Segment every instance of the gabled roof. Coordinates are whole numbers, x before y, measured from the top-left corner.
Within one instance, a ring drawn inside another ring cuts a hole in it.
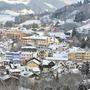
[[[28,62],[27,60],[27,64],[33,61],[35,63],[39,65],[41,64],[41,61],[36,58],[34,58],[30,59]]]

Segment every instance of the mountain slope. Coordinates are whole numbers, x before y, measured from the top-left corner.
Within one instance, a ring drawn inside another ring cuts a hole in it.
[[[2,1],[0,1],[0,10],[6,10],[7,9],[12,10],[16,10],[19,9],[17,10],[28,8],[26,9],[31,9],[37,13],[40,12],[49,11],[53,11],[57,9],[57,8],[61,8],[64,4],[62,1],[58,0],[54,1],[55,0],[33,0],[27,4],[19,3],[15,4],[17,3],[13,3],[13,4]]]
[[[22,9],[28,8],[26,9],[33,9],[31,10],[37,13],[43,12],[46,11],[50,11],[51,12],[56,10],[64,6],[67,0],[29,0],[26,5],[26,3],[15,3],[14,4],[15,0],[10,1],[12,0],[3,0],[5,1],[1,0],[0,1],[0,10],[1,10],[5,9],[3,10],[10,9],[8,10],[13,9],[11,10],[15,9],[13,10],[19,9],[17,10]],[[72,3],[76,3],[75,2],[75,0],[73,0],[72,1]],[[69,2],[70,4],[70,0],[68,0]],[[76,0],[77,2],[79,0]]]

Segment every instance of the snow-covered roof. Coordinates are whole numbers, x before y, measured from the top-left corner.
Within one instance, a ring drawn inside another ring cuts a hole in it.
[[[31,69],[35,72],[40,72],[40,69],[39,68],[35,68],[35,67]]]
[[[68,51],[69,53],[74,52],[85,52],[85,50],[78,47],[71,47],[73,48],[69,48]]]
[[[21,52],[22,51],[14,52],[6,51],[7,54],[20,54]]]
[[[22,71],[20,74],[21,76],[28,77],[32,75],[33,73],[34,72],[26,71]]]
[[[27,49],[36,49],[36,47],[34,46],[24,46],[20,48],[24,49],[26,48]]]
[[[48,48],[50,48],[54,50],[59,47],[58,45],[54,44],[51,45],[50,44]]]
[[[63,51],[64,52],[58,53],[53,54],[53,57],[56,58],[60,58],[62,60],[68,60],[68,53],[67,53]]]
[[[21,70],[17,69],[9,69],[9,71],[13,73],[14,72],[21,72]]]
[[[24,39],[31,39],[31,37],[29,36],[25,36],[27,37],[21,37]]]
[[[30,52],[28,52],[24,51],[26,52],[21,52],[21,55],[25,54],[30,55],[31,54],[32,55],[34,53]]]
[[[46,57],[47,60],[59,61],[67,61],[68,59],[69,58],[64,58],[52,57]]]
[[[31,34],[35,32],[29,29],[23,28],[22,28],[19,30],[27,34]]]
[[[32,38],[30,39],[43,39],[41,40],[46,39],[49,37],[45,36],[34,35],[30,37]]]
[[[54,70],[55,70],[59,68],[59,67],[60,66],[56,65],[51,68]]]
[[[47,65],[51,62],[47,60],[42,60],[42,65]]]
[[[41,64],[41,62],[37,60],[34,59],[30,61],[26,64],[32,63],[30,62],[33,62],[39,65]]]
[[[66,39],[66,35],[62,32],[50,32],[49,34],[50,36],[59,37],[62,39]]]

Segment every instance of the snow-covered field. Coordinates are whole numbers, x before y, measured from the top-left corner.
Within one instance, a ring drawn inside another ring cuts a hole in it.
[[[14,21],[15,19],[15,17],[10,15],[0,14],[0,23],[4,23],[8,21]]]

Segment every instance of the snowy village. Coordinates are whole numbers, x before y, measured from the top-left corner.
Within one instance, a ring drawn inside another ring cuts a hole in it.
[[[0,90],[90,90],[90,0],[0,0]]]

